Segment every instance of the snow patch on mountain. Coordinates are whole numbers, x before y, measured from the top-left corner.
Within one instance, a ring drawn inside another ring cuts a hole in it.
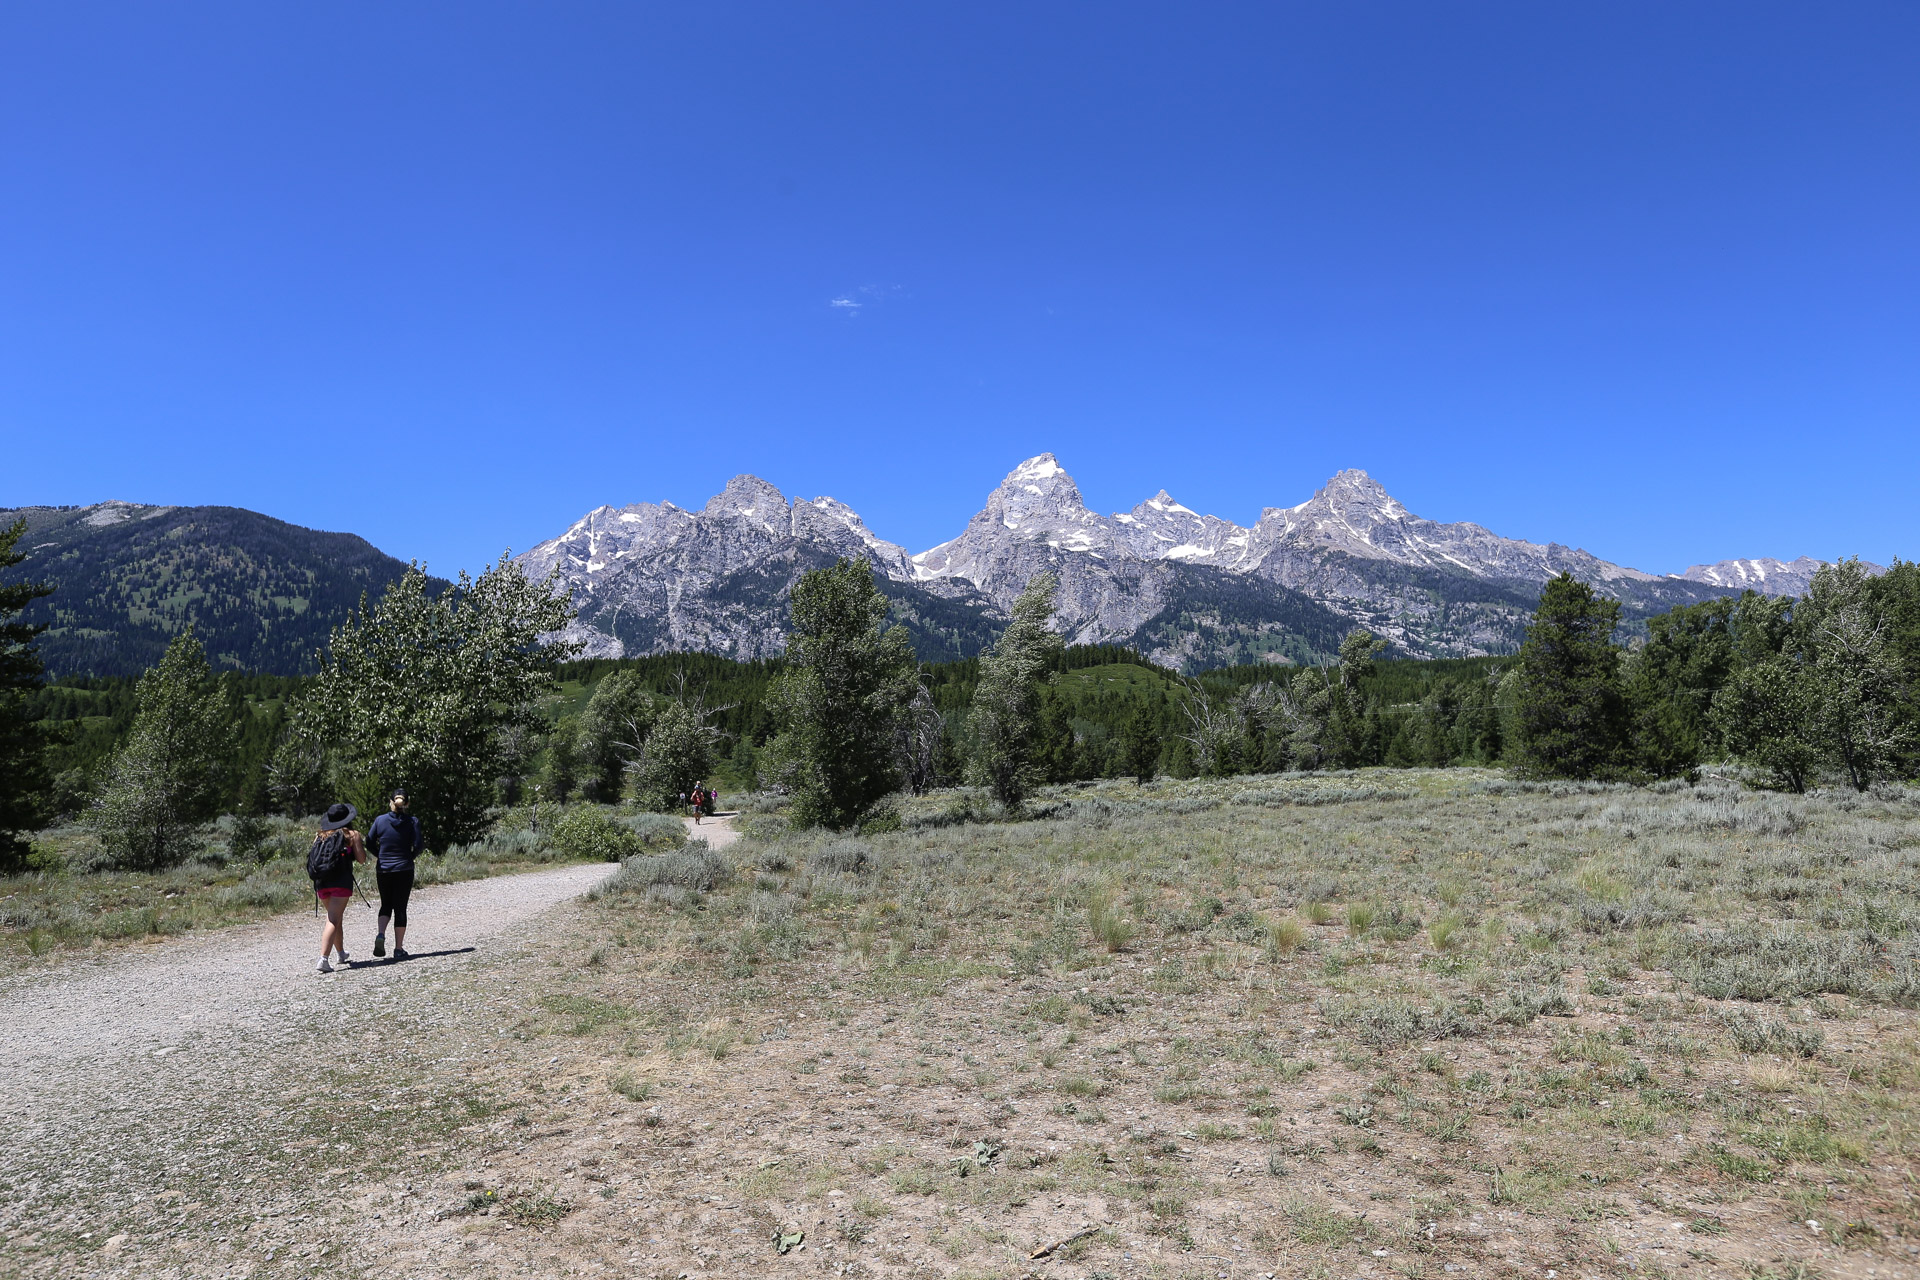
[[[1806,555],[1787,562],[1768,557],[1733,559],[1706,565],[1693,565],[1679,576],[1682,580],[1733,590],[1753,590],[1769,596],[1796,596],[1806,594],[1814,574],[1826,563]],[[1863,567],[1871,576],[1885,573],[1884,566],[1863,562]]]

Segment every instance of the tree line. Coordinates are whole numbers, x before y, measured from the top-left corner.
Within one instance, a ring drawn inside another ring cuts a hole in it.
[[[0,864],[22,866],[27,834],[63,810],[93,825],[112,865],[150,868],[179,858],[215,813],[311,813],[337,797],[374,812],[384,791],[405,784],[436,848],[477,838],[497,806],[531,799],[623,801],[665,810],[702,780],[785,790],[798,821],[844,829],[883,819],[893,794],[971,782],[1016,812],[1038,786],[1101,777],[1195,776],[1386,766],[1503,765],[1537,777],[1629,779],[1687,775],[1713,759],[1740,762],[1765,784],[1799,790],[1830,776],[1856,787],[1920,772],[1920,567],[1899,562],[1877,577],[1850,561],[1822,568],[1802,598],[1727,597],[1652,618],[1645,641],[1618,642],[1619,605],[1565,574],[1547,584],[1521,650],[1513,657],[1419,662],[1383,660],[1384,640],[1355,629],[1326,664],[1242,666],[1181,678],[1118,646],[1065,646],[1051,626],[1056,580],[1044,573],[1027,585],[997,641],[977,659],[921,664],[863,560],[805,573],[792,590],[793,632],[784,658],[747,664],[700,653],[586,662],[553,638],[572,616],[567,601],[505,560],[442,591],[417,567],[334,629],[315,677],[216,676],[191,626],[139,681],[80,679],[44,684],[23,609],[48,589],[28,582],[0,586]],[[0,533],[0,571],[18,564],[19,525]]]

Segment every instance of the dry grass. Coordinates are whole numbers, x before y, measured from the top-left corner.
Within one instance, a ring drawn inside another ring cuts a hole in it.
[[[1119,1274],[1223,1250],[1338,1269],[1383,1256],[1413,1275],[1454,1259],[1512,1268],[1766,1264],[1829,1250],[1912,1262],[1908,1192],[1897,1175],[1916,1155],[1915,999],[1920,945],[1920,806],[1910,793],[1785,799],[1736,791],[1518,785],[1480,771],[1392,774],[1393,792],[1353,777],[1091,786],[1043,797],[1044,821],[954,822],[986,807],[942,794],[903,805],[903,831],[853,840],[770,828],[730,849],[736,872],[709,893],[606,898],[601,930],[627,940],[593,990],[738,1017],[745,1042],[738,1081],[707,1086],[702,1100],[786,1095],[780,1106],[826,1106],[890,1157],[855,1164],[864,1195],[893,1212],[871,1245],[853,1226],[842,1247],[872,1273],[984,1274],[1013,1264],[1075,1212],[1111,1225],[1077,1245],[1089,1266]],[[769,1217],[795,1217],[848,1157],[789,1126],[771,1150],[788,1153],[754,1184]],[[692,1061],[688,1040],[610,1033],[669,1071]],[[1807,1217],[1851,1224],[1844,1245],[1804,1227]],[[717,1169],[739,1158],[737,1146],[699,1139]],[[1653,1234],[1654,1220],[1707,1223],[1710,1229]],[[982,1165],[965,1153],[987,1140],[1005,1150]]]
[[[477,1024],[487,1050],[459,1066],[461,1087],[495,1102],[455,1117],[403,1164],[447,1171],[418,1216],[377,1236],[366,1257],[394,1274],[764,1274],[786,1266],[860,1276],[1024,1276],[1036,1247],[1071,1240],[1046,1274],[1137,1276],[1545,1275],[1911,1275],[1920,1259],[1910,1175],[1920,1151],[1920,1043],[1914,1013],[1920,920],[1920,805],[1909,792],[1783,799],[1730,788],[1526,787],[1479,770],[1081,787],[1041,797],[1047,818],[1010,824],[954,819],[988,811],[973,798],[939,794],[902,804],[902,831],[851,839],[763,824],[722,855],[640,864],[525,966],[491,975],[520,1007]]]

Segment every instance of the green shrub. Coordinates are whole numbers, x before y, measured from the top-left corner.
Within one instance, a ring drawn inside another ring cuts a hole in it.
[[[853,840],[841,839],[831,841],[814,853],[808,862],[808,869],[815,874],[836,874],[843,875],[856,874],[866,869],[870,859],[868,851],[863,845]]]
[[[600,809],[589,806],[578,806],[567,811],[551,828],[551,844],[570,859],[616,862],[643,852],[646,847],[641,837],[628,827],[612,820]]]
[[[745,818],[742,828],[743,834],[757,841],[775,841],[792,831],[790,820],[785,815],[755,813]]]
[[[239,884],[226,891],[227,899],[237,905],[265,908],[276,911],[285,910],[301,902],[312,895],[311,885],[303,877],[297,881],[285,875],[277,875],[265,869],[255,871]]]
[[[689,893],[709,892],[732,875],[732,867],[726,858],[714,851],[703,841],[691,841],[681,850],[667,854],[634,856],[624,860],[620,870],[599,887],[594,896],[616,896],[648,893],[656,889],[677,889]]]
[[[1540,1015],[1571,1015],[1574,1011],[1571,1001],[1560,987],[1525,983],[1509,988],[1495,1005],[1494,1020],[1499,1023],[1517,1026],[1527,1026]]]
[[[688,843],[689,837],[686,824],[676,816],[656,813],[641,813],[618,817],[616,821],[637,838],[644,852],[657,853],[681,847]]]
[[[228,861],[242,864],[267,860],[271,855],[269,839],[272,834],[271,824],[263,817],[251,814],[240,814],[232,817],[228,826],[225,854]]]

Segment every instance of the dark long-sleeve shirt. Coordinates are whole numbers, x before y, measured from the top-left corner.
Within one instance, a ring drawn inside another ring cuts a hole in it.
[[[401,815],[390,812],[377,817],[368,832],[368,843],[377,856],[378,869],[391,871],[409,869],[423,848],[423,834],[419,821],[410,815]]]

